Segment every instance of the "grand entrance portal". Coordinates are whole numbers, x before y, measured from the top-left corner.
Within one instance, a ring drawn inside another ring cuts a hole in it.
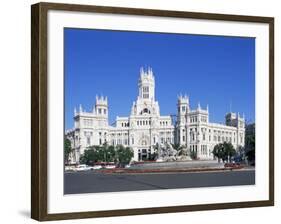
[[[138,161],[143,161],[150,160],[151,158],[151,154],[150,143],[149,145],[150,141],[150,138],[148,134],[142,133],[142,135],[139,141],[139,144],[140,146],[138,150]]]
[[[138,161],[143,161],[150,160],[151,158],[151,150],[149,149],[139,149],[138,152]]]

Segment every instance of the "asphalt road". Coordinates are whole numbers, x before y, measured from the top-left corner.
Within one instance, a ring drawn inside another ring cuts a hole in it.
[[[178,173],[135,174],[104,174],[91,171],[81,172],[69,172],[64,174],[64,194],[89,193],[114,192],[126,191],[149,190],[184,188],[205,187],[243,185],[251,185],[255,184],[255,170],[240,170],[238,171],[226,171],[210,172]]]

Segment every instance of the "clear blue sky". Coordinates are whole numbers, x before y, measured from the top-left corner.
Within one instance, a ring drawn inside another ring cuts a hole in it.
[[[110,123],[114,121],[117,116],[129,116],[132,103],[136,99],[138,92],[137,83],[139,76],[139,70],[141,66],[151,66],[154,72],[156,85],[156,98],[159,102],[161,115],[176,114],[177,95],[181,93],[189,94],[191,107],[196,108],[199,101],[203,109],[209,104],[210,121],[223,123],[225,114],[230,110],[230,103],[233,112],[245,113],[246,120],[255,121],[255,38],[226,37],[198,35],[168,34],[137,32],[127,32],[65,28],[64,34],[65,42],[65,52],[64,56],[65,66],[65,129],[73,128],[73,111],[75,106],[78,110],[80,104],[87,110],[92,110],[96,94],[107,96],[109,101],[109,115]]]

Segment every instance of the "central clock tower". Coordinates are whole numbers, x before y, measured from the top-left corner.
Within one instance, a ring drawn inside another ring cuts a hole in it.
[[[132,109],[131,112],[132,115],[160,115],[159,106],[157,101],[155,101],[155,80],[152,69],[150,67],[146,70],[143,68],[140,69],[140,76],[138,82],[138,94],[137,101],[133,103]]]

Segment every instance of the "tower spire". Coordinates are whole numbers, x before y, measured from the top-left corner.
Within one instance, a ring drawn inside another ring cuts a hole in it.
[[[150,100],[154,101],[155,97],[155,80],[153,75],[152,68],[149,66],[147,66],[144,71],[143,67],[140,68],[140,76],[138,82],[138,86],[139,90],[138,99],[141,99]]]

